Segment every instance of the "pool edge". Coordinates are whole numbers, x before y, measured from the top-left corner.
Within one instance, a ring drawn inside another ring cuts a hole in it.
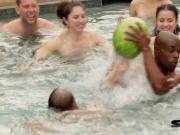
[[[15,11],[15,6],[7,6],[3,7],[0,7],[0,18],[2,19],[16,17],[18,16]],[[57,12],[56,11],[56,8],[59,2],[48,2],[44,3],[40,3],[40,14],[53,13]],[[102,6],[102,0],[81,0],[82,3],[85,4],[86,7],[88,8]]]

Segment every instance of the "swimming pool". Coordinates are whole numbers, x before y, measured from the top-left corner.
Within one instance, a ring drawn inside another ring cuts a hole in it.
[[[112,91],[105,91],[101,90],[101,81],[111,61],[107,61],[107,57],[101,49],[94,52],[90,52],[73,58],[63,58],[55,54],[46,59],[34,64],[30,66],[28,70],[22,73],[19,69],[20,64],[24,61],[28,60],[32,56],[32,52],[37,48],[51,36],[56,33],[52,32],[39,36],[22,37],[14,34],[0,33],[1,42],[0,47],[0,52],[3,53],[0,59],[0,82],[1,86],[0,91],[0,134],[3,135],[62,135],[113,135],[157,135],[161,134],[166,135],[180,134],[180,128],[171,128],[171,121],[175,119],[180,119],[180,102],[178,88],[171,93],[163,96],[158,96],[154,95],[145,77],[144,69],[142,66],[142,59],[141,55],[131,61],[130,69],[125,75],[121,83]],[[89,23],[88,27],[102,32],[111,42],[113,31],[117,23],[118,16],[128,17],[128,3],[121,4],[111,5],[105,7],[93,8],[88,9]],[[53,89],[59,86],[69,88],[74,94],[82,110],[73,112],[55,113],[47,108],[47,103],[48,97]],[[55,15],[50,14],[42,17],[49,19],[58,24],[58,20]],[[179,9],[180,4],[177,4]]]

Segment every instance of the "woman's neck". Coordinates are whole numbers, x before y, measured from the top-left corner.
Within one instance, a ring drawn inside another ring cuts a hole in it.
[[[80,40],[81,35],[82,37],[83,32],[77,32],[73,30],[68,29],[67,32],[68,36],[69,36],[75,41],[76,41]]]

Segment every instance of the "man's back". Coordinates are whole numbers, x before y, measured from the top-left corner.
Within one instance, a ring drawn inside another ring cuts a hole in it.
[[[156,10],[158,6],[165,4],[169,4],[173,3],[169,0],[150,0],[152,1],[148,0],[133,0],[130,5],[130,14],[131,16],[144,17],[148,18],[151,17],[155,16]]]

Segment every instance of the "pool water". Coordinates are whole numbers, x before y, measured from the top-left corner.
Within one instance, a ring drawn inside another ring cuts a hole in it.
[[[179,87],[175,88],[171,93],[161,96],[156,96],[149,85],[146,78],[141,55],[130,61],[130,67],[120,83],[112,90],[103,90],[101,86],[103,78],[111,63],[104,51],[99,48],[94,51],[86,52],[79,56],[69,57],[64,57],[54,54],[46,59],[34,63],[26,70],[22,72],[19,67],[22,63],[32,59],[33,51],[40,47],[42,43],[52,36],[59,32],[45,32],[40,36],[23,36],[7,33],[0,33],[1,42],[0,47],[0,82],[1,86],[0,91],[0,135],[88,135],[145,135],[175,135],[180,134],[180,128],[175,128],[171,127],[171,121],[175,119],[180,119],[180,98]],[[118,21],[118,17],[128,17],[128,3],[120,3],[122,4],[110,5],[105,7],[93,8],[87,9],[89,22],[88,27],[91,29],[96,30],[104,34],[107,39],[112,43],[112,34]],[[52,90],[57,87],[65,87],[71,90],[75,96],[78,103],[81,109],[77,111],[72,111],[60,113],[53,112],[47,108],[47,101]],[[59,21],[55,15],[41,15],[59,25]],[[178,8],[180,8],[180,4],[177,3]]]

